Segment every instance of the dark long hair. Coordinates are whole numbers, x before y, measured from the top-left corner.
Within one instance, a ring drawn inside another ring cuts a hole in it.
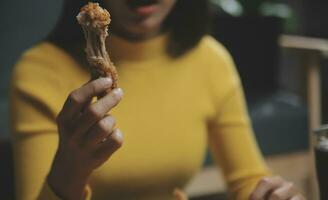
[[[207,32],[209,17],[209,8],[207,0],[177,0],[177,2],[169,15],[165,21],[165,29],[171,32],[167,49],[169,54],[174,57],[182,55],[186,52],[194,47]],[[55,28],[47,38],[47,40],[65,49],[70,45],[82,42],[84,40],[81,28],[77,22],[75,17],[79,11],[80,8],[88,2],[85,0],[65,0],[63,6],[61,16]],[[102,0],[97,0],[101,5],[103,0]]]

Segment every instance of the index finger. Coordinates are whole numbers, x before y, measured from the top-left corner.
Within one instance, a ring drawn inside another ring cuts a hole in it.
[[[90,102],[92,98],[106,92],[110,87],[111,89],[112,81],[110,78],[99,78],[84,85],[70,93],[70,94],[66,100],[60,113],[61,118],[65,119],[66,120],[72,119],[76,114],[82,110],[86,103]]]

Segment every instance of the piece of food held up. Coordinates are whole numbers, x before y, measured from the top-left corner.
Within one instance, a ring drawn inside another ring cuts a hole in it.
[[[86,49],[85,49],[88,61],[91,66],[90,68],[92,79],[96,79],[100,77],[111,77],[113,81],[112,88],[117,88],[118,75],[115,67],[111,61],[106,49],[106,38],[108,35],[108,26],[111,20],[109,12],[105,9],[101,8],[98,3],[93,3],[89,2],[89,3],[81,8],[80,12],[76,17],[78,22],[82,27],[86,41]]]

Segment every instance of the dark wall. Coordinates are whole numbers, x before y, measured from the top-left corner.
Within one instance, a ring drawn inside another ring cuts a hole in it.
[[[57,20],[62,1],[28,0],[30,1],[20,0],[11,0],[9,1],[0,1],[0,22],[1,26],[0,31],[0,137],[8,136],[8,101],[7,97],[10,77],[10,72],[15,62],[23,51],[38,41],[45,37],[54,25]]]
[[[306,35],[315,37],[319,37],[328,38],[328,14],[327,10],[328,6],[328,1],[326,0],[313,0],[309,1],[304,1],[304,31]]]

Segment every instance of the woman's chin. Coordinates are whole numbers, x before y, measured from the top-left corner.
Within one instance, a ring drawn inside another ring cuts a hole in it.
[[[139,38],[147,38],[155,36],[159,34],[161,29],[160,26],[153,25],[149,23],[143,23],[135,26],[130,26],[128,29],[128,31],[130,34]]]

